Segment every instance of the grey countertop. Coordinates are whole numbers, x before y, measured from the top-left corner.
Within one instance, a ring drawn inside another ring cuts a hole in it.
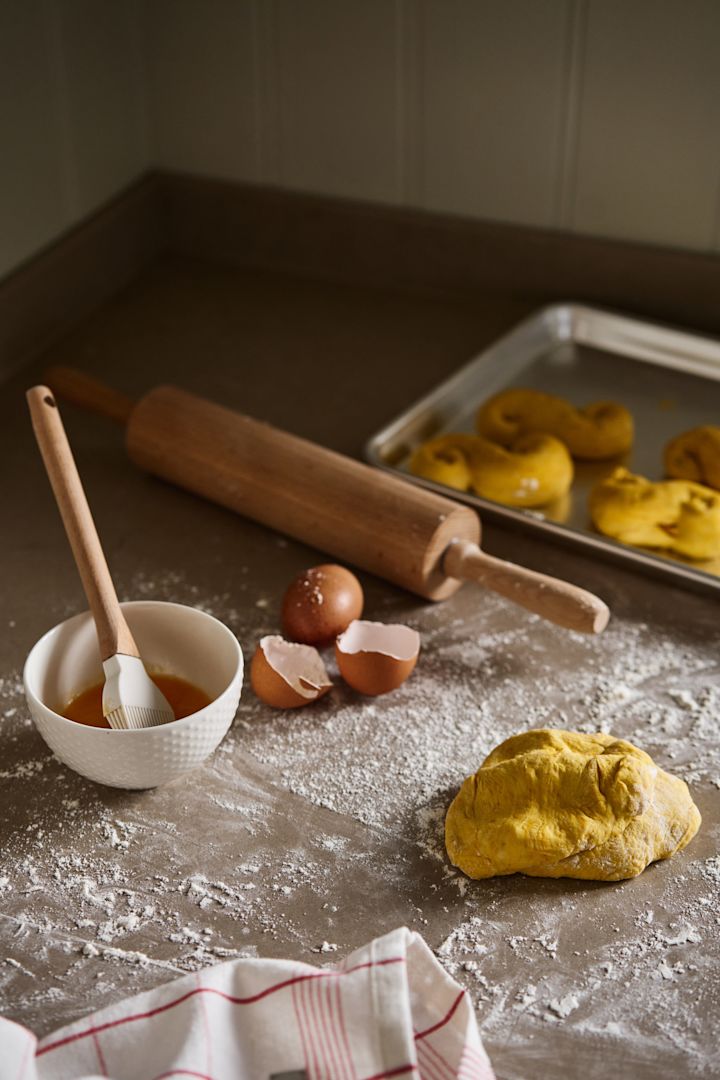
[[[720,662],[717,651],[717,601],[517,533],[487,527],[484,544],[490,552],[562,575],[604,596],[614,616],[604,636],[591,640],[563,632],[469,585],[442,605],[429,605],[365,575],[367,617],[411,622],[424,638],[422,659],[412,679],[393,695],[370,701],[341,686],[314,708],[287,714],[266,709],[246,687],[235,725],[206,766],[169,787],[141,793],[106,789],[85,781],[52,758],[28,718],[19,681],[24,658],[37,636],[85,604],[32,438],[22,393],[48,363],[73,363],[134,394],[167,380],[356,456],[366,436],[528,312],[528,304],[501,296],[474,303],[375,291],[173,261],[159,264],[0,390],[3,494],[0,689],[2,854],[0,858],[0,990],[3,1014],[43,1034],[91,1010],[185,972],[237,955],[278,956],[324,964],[400,924],[417,930],[472,995],[485,1043],[500,1078],[711,1076],[720,1073],[717,1037],[720,873]],[[625,884],[510,878],[472,883],[449,868],[442,847],[442,814],[458,785],[497,741],[529,726],[598,727],[635,740],[663,766],[687,778],[705,820],[688,850]],[[136,471],[124,455],[121,430],[67,406],[65,420],[120,594],[200,604],[235,630],[248,660],[260,635],[276,630],[282,590],[297,571],[321,560],[319,554]]]

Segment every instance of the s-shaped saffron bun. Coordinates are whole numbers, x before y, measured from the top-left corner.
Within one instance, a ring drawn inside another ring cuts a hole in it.
[[[602,533],[627,544],[670,551],[693,560],[706,560],[720,556],[720,493],[702,485],[683,480],[651,481],[619,467],[592,490],[589,507],[593,524]]]
[[[707,485],[720,491],[720,427],[707,425],[696,428],[679,435],[670,441],[665,448],[664,458],[665,472],[669,477],[683,479]]]
[[[502,391],[484,403],[477,412],[476,425],[478,432],[486,438],[505,446],[511,446],[518,436],[533,433],[548,433],[561,440],[574,458],[589,460],[601,460],[625,454],[632,446],[634,435],[633,417],[623,405],[613,402],[599,402],[578,408],[563,398],[530,389],[517,388]]]
[[[531,508],[545,505],[565,495],[571,486],[573,475],[573,464],[566,447],[553,436],[538,434],[520,436],[508,449],[482,437],[459,433],[443,435],[424,444],[413,455],[410,468],[414,474],[463,491],[471,489],[478,495],[506,505]]]

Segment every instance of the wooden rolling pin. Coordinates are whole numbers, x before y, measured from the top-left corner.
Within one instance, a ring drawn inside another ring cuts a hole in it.
[[[391,475],[172,386],[161,386],[145,394],[138,402],[74,369],[57,366],[45,374],[48,384],[57,395],[127,425],[126,444],[130,458],[143,469],[356,566],[373,573],[430,600],[441,600],[453,594],[465,580],[477,582],[546,619],[572,630],[596,634],[606,627],[610,612],[602,600],[579,587],[485,554],[480,548],[480,520],[471,509]]]

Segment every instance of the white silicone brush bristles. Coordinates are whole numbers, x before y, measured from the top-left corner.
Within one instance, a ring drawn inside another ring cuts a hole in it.
[[[106,679],[103,691],[103,714],[112,729],[141,729],[165,724],[175,719],[174,712],[165,697],[149,676],[141,660],[137,657],[117,653],[102,663]]]
[[[124,729],[129,730],[153,727],[161,725],[175,718],[159,710],[126,706],[122,706],[104,715],[110,726],[114,730]]]

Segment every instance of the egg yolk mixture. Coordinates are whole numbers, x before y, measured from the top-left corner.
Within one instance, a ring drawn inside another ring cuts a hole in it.
[[[177,676],[150,672],[152,680],[165,696],[173,711],[176,719],[180,719],[198,711],[210,704],[212,699],[201,689]],[[109,729],[110,725],[103,715],[102,704],[103,680],[78,694],[71,701],[58,711],[67,719],[89,726]]]

